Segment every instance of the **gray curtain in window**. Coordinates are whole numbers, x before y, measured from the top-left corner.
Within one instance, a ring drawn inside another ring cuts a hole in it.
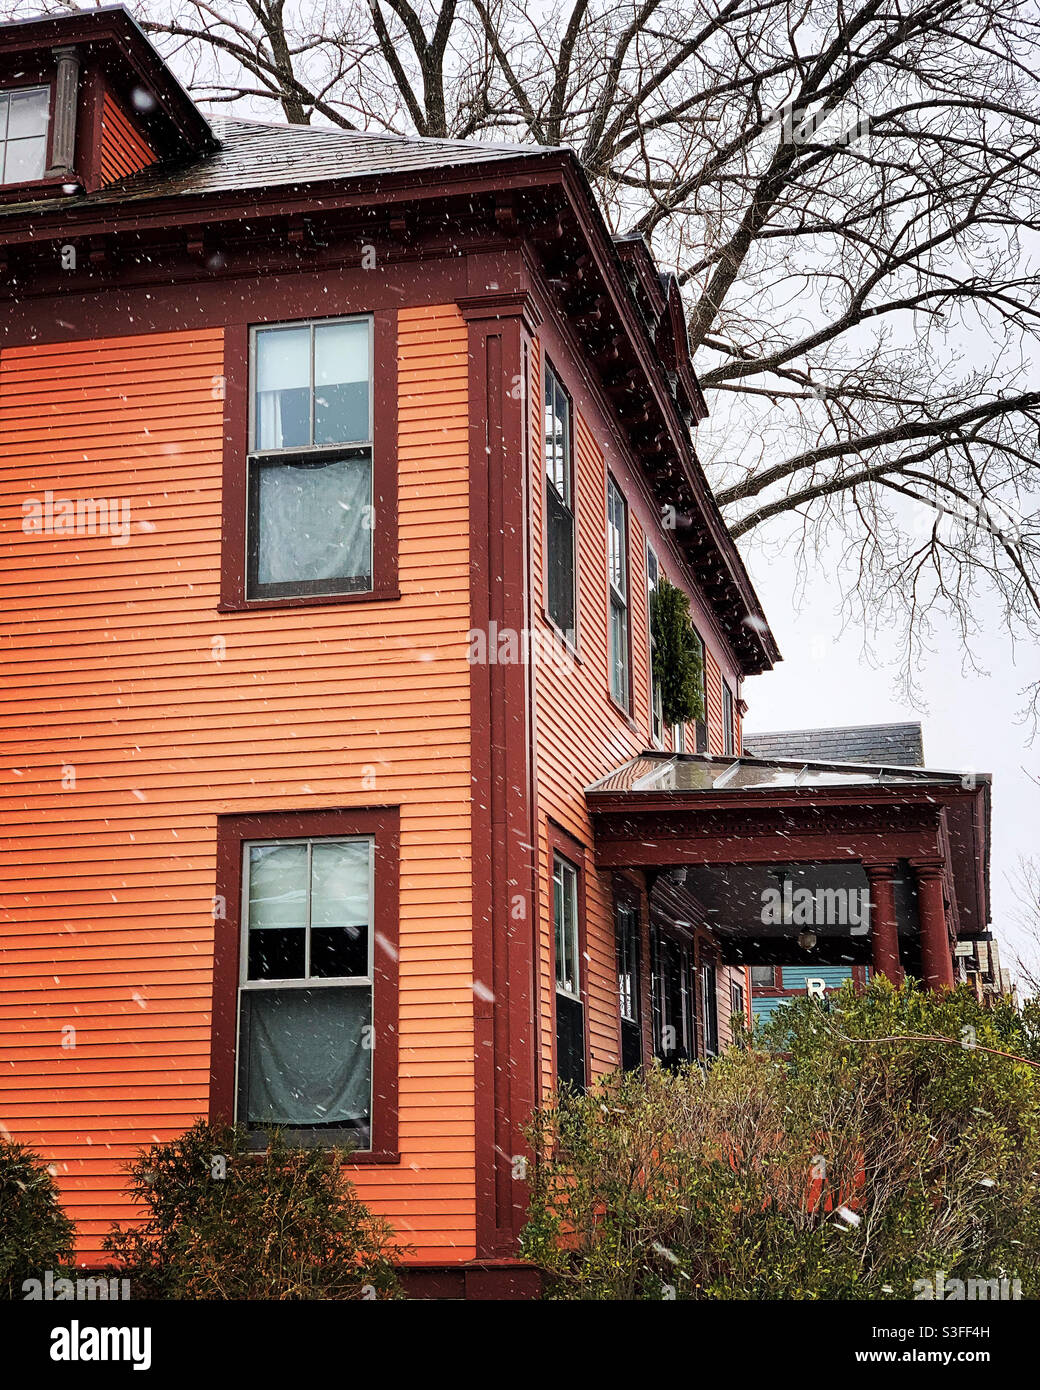
[[[371,460],[363,458],[336,460],[316,466],[297,463],[267,463],[261,466],[259,500],[259,530],[258,581],[262,584],[311,579],[370,578],[372,530],[366,510],[371,504]]]
[[[365,1123],[370,1117],[372,1047],[364,1045],[371,1020],[371,989],[367,986],[343,988],[246,991],[243,995],[243,1040],[247,1047],[246,1105],[248,1122],[295,1126]]]

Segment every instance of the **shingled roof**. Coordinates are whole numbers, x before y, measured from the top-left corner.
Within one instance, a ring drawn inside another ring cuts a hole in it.
[[[924,767],[922,728],[919,722],[755,733],[746,731],[743,736],[744,754],[763,759],[791,759],[804,758],[808,761],[841,762],[917,767]]]
[[[528,145],[426,138],[218,117],[208,120],[218,145],[172,166],[167,162],[157,163],[92,193],[66,194],[46,200],[35,198],[29,206],[41,213],[57,208],[101,207],[147,200],[305,185],[318,182],[422,171],[530,157],[546,150]],[[0,215],[24,212],[27,204],[20,202],[0,205]]]

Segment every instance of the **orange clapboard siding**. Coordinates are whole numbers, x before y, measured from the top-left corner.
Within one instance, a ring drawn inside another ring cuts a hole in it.
[[[555,821],[591,850],[593,840],[582,788],[646,745],[647,734],[632,728],[608,701],[605,505],[606,467],[604,456],[580,410],[575,408],[574,434],[576,511],[578,536],[579,640],[582,664],[539,661],[534,670],[537,710],[537,790],[539,809],[539,864],[549,865],[548,819]],[[586,857],[586,981],[588,992],[587,1024],[593,1074],[601,1074],[618,1065],[617,997],[610,876],[595,873],[591,852]],[[551,1084],[554,1002],[551,939],[552,927],[549,874],[544,867],[539,877],[540,1044],[543,1086]],[[542,537],[544,471],[541,428],[533,426],[533,521],[536,537]],[[544,602],[544,551],[540,541],[533,546],[535,610],[540,613]],[[634,675],[637,719],[642,720],[639,674]],[[643,567],[633,561],[633,598]],[[539,402],[541,387],[537,371],[533,378],[533,397]],[[639,617],[633,612],[634,643],[640,643]]]
[[[722,751],[723,744],[722,674],[718,662],[709,647],[705,652],[705,681],[707,700],[707,719],[709,734],[709,746],[714,750]]]
[[[585,787],[651,744],[649,647],[646,575],[646,530],[636,514],[636,491],[620,470],[617,477],[629,500],[629,621],[631,641],[632,719],[625,718],[609,698],[605,497],[608,457],[598,441],[612,436],[597,403],[576,398],[573,408],[578,569],[579,660],[561,666],[565,651],[544,620],[544,443],[540,419],[542,353],[532,353],[532,487],[534,612],[558,660],[541,660],[535,663],[536,733],[536,779],[539,833],[539,922],[538,945],[541,1084],[543,1091],[552,1084],[554,999],[549,861],[549,822],[556,822],[587,848],[585,896],[587,1025],[592,1075],[604,1074],[619,1064],[618,1003],[611,874],[594,872],[594,838],[583,795]],[[721,751],[721,678],[717,658],[707,649],[711,750]],[[729,1041],[729,967],[718,970],[720,1041]],[[676,583],[684,582],[662,536],[650,537],[663,571]],[[695,620],[705,633],[708,629],[702,602],[691,593]],[[687,748],[693,747],[693,727],[689,727]],[[666,747],[671,747],[671,733],[665,730]]]
[[[102,182],[107,185],[155,162],[157,157],[151,147],[107,90],[103,99],[101,127],[101,144],[100,165]]]
[[[399,312],[400,601],[219,615],[220,528],[223,338],[219,329],[5,349],[0,356],[0,431],[6,454],[0,504],[0,594],[11,619],[0,699],[0,810],[6,833],[0,868],[6,903],[0,989],[0,1124],[55,1162],[66,1204],[80,1224],[82,1259],[94,1257],[110,1222],[130,1216],[120,1166],[138,1146],[179,1133],[208,1107],[216,815],[228,812],[401,805],[400,1166],[355,1169],[360,1193],[396,1224],[420,1261],[472,1256],[475,1230],[468,627],[469,617],[467,367],[465,323],[453,305]],[[114,546],[109,535],[59,537],[22,532],[22,502],[48,490],[72,498],[117,498],[130,504],[130,542]],[[75,1027],[75,1050],[62,1050],[62,1028]],[[62,765],[75,768],[75,788],[62,786]]]

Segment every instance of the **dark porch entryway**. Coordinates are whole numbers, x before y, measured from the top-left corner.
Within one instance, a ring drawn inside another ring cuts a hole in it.
[[[698,1027],[707,1050],[712,1021],[697,1016],[699,958],[683,956],[685,933],[707,928],[721,965],[868,965],[898,984],[906,973],[919,975],[933,988],[954,985],[954,945],[985,933],[988,921],[989,779],[920,769],[645,753],[587,789],[595,829],[597,865],[635,878],[645,873],[660,908],[653,910],[643,951],[650,951],[654,1037],[674,1038],[677,1056],[697,1046]]]

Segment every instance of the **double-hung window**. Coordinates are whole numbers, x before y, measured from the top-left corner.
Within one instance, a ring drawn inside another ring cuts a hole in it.
[[[240,959],[237,1111],[238,1121],[253,1130],[276,1124],[310,1137],[341,1133],[363,1150],[369,1147],[372,1106],[373,968],[373,840],[372,836],[247,842],[243,847],[243,903]]]
[[[642,1063],[642,1044],[640,1016],[640,917],[638,907],[628,902],[617,902],[615,906],[615,929],[619,1003],[622,1067],[627,1070],[637,1067]]]
[[[544,401],[544,435],[546,515],[546,609],[551,622],[573,643],[575,639],[576,613],[575,521],[571,401],[552,368],[546,363]]]
[[[731,980],[731,1016],[737,1019],[741,1022],[745,1022],[745,996],[743,986]]]
[[[553,906],[555,965],[557,1077],[559,1083],[582,1089],[585,1083],[585,1060],[584,1011],[581,990],[580,935],[579,926],[579,875],[576,866],[559,854],[553,854]]]
[[[705,1056],[710,1057],[717,1055],[719,1046],[717,986],[717,968],[714,960],[708,959],[701,962],[701,988],[702,1000],[703,1044]]]
[[[627,711],[630,707],[629,647],[628,526],[627,504],[614,479],[608,475],[607,484],[607,544],[608,556],[610,692],[615,702]]]
[[[286,1129],[294,1142],[311,1146],[335,1145],[351,1149],[353,1163],[396,1162],[398,1155],[398,982],[400,819],[397,807],[232,814],[218,817],[210,1116],[216,1122],[236,1121],[253,1133],[256,1148],[265,1144],[264,1130],[273,1125]]]
[[[47,85],[0,90],[0,184],[6,185],[37,181],[44,177],[47,164],[47,143],[50,106],[50,89]]]
[[[373,589],[373,325],[370,316],[281,324],[252,330],[246,567],[246,598],[279,598],[364,592]]]
[[[648,624],[649,628],[650,688],[651,700],[651,727],[652,739],[656,745],[661,746],[663,733],[662,690],[655,668],[656,643],[654,635],[653,616],[653,607],[654,599],[660,580],[660,568],[657,555],[647,542],[646,555]]]
[[[723,754],[735,756],[736,752],[735,706],[733,694],[727,683],[723,680],[722,687]]]
[[[699,754],[708,753],[709,749],[707,714],[707,653],[703,640],[695,629],[695,635],[699,648],[701,663],[700,697],[701,717],[696,721],[695,730],[695,751]]]

